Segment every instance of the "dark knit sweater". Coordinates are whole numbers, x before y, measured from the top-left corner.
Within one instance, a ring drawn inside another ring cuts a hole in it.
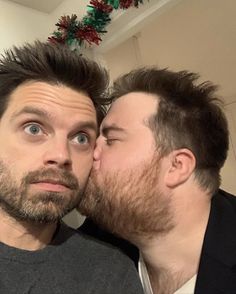
[[[79,233],[63,224],[61,224],[52,244],[41,250],[35,251],[27,251],[14,248],[0,243],[0,294],[7,294],[82,294],[142,294],[142,287],[140,283],[139,278],[132,261],[117,249],[93,238]]]

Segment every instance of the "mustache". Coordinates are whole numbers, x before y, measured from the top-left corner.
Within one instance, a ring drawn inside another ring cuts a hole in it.
[[[41,182],[45,182],[58,183],[67,187],[72,190],[78,190],[79,188],[79,183],[76,177],[70,172],[66,170],[61,170],[53,168],[48,168],[50,169],[42,169],[34,171],[29,172],[26,176],[23,177],[22,181],[23,185],[31,184]]]

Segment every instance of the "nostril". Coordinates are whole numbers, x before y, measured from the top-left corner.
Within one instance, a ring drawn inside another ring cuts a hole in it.
[[[50,160],[46,162],[48,163],[46,164],[55,165],[58,163],[56,161]]]
[[[69,160],[48,160],[46,163],[46,165],[52,166],[56,166],[61,167],[68,168],[72,166],[72,164],[71,160],[67,159]]]

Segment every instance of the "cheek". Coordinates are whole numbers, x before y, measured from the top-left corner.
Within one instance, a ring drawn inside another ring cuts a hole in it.
[[[79,182],[81,184],[85,183],[87,180],[93,164],[93,157],[91,152],[91,155],[84,156],[80,156],[75,159],[73,165],[73,171]]]
[[[34,152],[34,148],[31,147],[33,146],[27,146],[27,145],[20,142],[15,138],[12,138],[12,136],[8,136],[6,140],[1,140],[0,147],[0,155],[1,157],[16,159],[14,160],[24,159],[25,157],[29,157],[29,154],[31,154]]]
[[[27,150],[23,150],[19,148],[15,148],[10,147],[6,148],[1,148],[0,151],[0,158],[9,169],[19,169],[19,165],[21,169],[25,165],[27,165],[27,162],[31,162],[32,165],[33,163],[33,154],[31,149],[31,151]],[[29,154],[31,154],[31,157],[29,157]]]
[[[21,174],[29,172],[42,167],[43,166],[42,157],[42,153],[40,149],[35,147],[28,148],[24,148],[21,146],[18,148],[14,146],[15,147],[9,147],[5,150],[2,153],[0,150],[0,159],[4,161],[7,165],[9,169],[10,168],[16,170]]]
[[[137,157],[133,156],[133,154],[129,152],[108,152],[110,153],[106,153],[102,154],[100,162],[99,169],[101,172],[118,171],[123,171],[127,170],[127,168],[131,167],[136,164],[137,160]]]
[[[145,146],[136,145],[134,146],[126,146],[126,148],[117,148],[111,149],[105,152],[102,152],[100,159],[100,162],[99,169],[101,172],[118,171],[123,171],[125,172],[126,170],[134,168],[145,162],[153,157],[154,150]]]
[[[0,164],[2,169],[0,173],[0,178],[2,175],[5,182],[5,180],[8,182],[12,185],[19,187],[21,185],[22,181],[22,177],[25,176],[28,171],[31,164],[32,163],[28,162],[28,168],[26,167],[27,163],[27,162],[18,161],[16,158],[17,157],[5,156],[0,156]],[[24,166],[23,164],[24,162]],[[3,175],[2,173],[3,171]]]

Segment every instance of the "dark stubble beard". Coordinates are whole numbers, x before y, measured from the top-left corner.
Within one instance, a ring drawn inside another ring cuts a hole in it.
[[[59,220],[66,214],[76,207],[79,201],[83,191],[80,191],[79,184],[75,176],[66,170],[61,170],[53,168],[43,169],[30,172],[22,178],[20,186],[16,181],[13,175],[4,163],[0,160],[0,207],[9,215],[17,220],[40,223],[53,223]],[[34,192],[30,191],[30,184],[38,182],[48,178],[58,180],[70,188],[68,191],[62,192],[45,191],[39,192]]]
[[[108,173],[102,178],[96,171],[92,171],[83,197],[78,207],[79,212],[93,219],[98,224],[105,229],[134,243],[144,240],[153,238],[155,236],[168,233],[174,226],[171,208],[171,195],[164,195],[159,187],[159,169],[158,167],[159,159],[155,157],[152,161],[144,164],[140,164],[135,170],[129,170],[126,172]]]

